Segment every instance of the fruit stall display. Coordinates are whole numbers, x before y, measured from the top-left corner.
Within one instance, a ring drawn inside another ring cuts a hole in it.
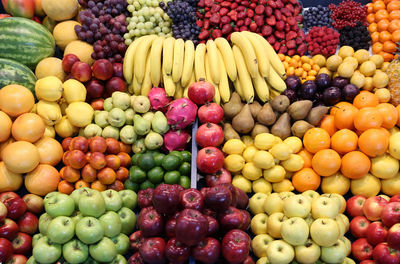
[[[77,263],[253,263],[400,264],[400,107],[398,57],[400,0],[374,0],[366,5],[350,0],[304,8],[299,0],[221,1],[197,0],[1,0],[5,12],[0,17],[0,45],[0,263],[56,264]]]

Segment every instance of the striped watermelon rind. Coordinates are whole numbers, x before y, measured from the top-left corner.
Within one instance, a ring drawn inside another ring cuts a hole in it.
[[[37,79],[34,73],[26,66],[18,62],[12,60],[0,58],[0,89],[7,85],[14,84],[18,84],[23,86],[29,89],[35,97],[35,83]]]
[[[55,49],[55,40],[51,33],[42,25],[32,20],[19,17],[13,17],[0,20],[0,58],[12,59],[25,65],[33,69],[41,60],[47,57],[53,56]]]

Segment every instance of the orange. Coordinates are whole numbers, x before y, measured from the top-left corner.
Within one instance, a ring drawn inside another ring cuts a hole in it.
[[[321,179],[319,175],[314,171],[310,168],[304,168],[292,175],[292,183],[296,190],[300,192],[303,192],[307,190],[317,190],[321,182]]]
[[[106,190],[107,188],[107,186],[103,184],[98,180],[94,181],[96,182],[91,183],[91,184],[90,188],[93,189],[94,189],[101,192],[102,191]]]
[[[310,128],[305,134],[303,138],[303,143],[306,150],[312,153],[315,153],[323,149],[328,149],[330,146],[330,137],[328,133],[324,129],[320,128]]]
[[[377,21],[377,22],[383,19],[387,19],[389,18],[389,14],[387,10],[378,10],[375,14],[375,21]]]
[[[399,104],[396,108],[397,111],[399,116],[400,116],[400,106]],[[400,118],[398,118],[396,125],[400,126]]]
[[[370,14],[374,12],[373,8],[373,4],[371,3],[369,3],[365,6],[367,6],[367,13]]]
[[[59,182],[58,187],[58,191],[61,193],[68,194],[68,195],[72,193],[74,189],[75,189],[73,184],[69,182],[65,181],[67,180],[63,180]]]
[[[392,40],[391,39],[391,33],[387,31],[382,31],[380,32],[379,41],[383,43],[386,41]]]
[[[340,170],[343,175],[351,179],[357,179],[361,178],[366,175],[369,171],[371,166],[371,162],[369,158],[363,153],[359,151],[353,151],[346,154],[342,157]]]
[[[392,41],[397,42],[399,42],[400,40],[400,29],[395,31],[392,33]]]
[[[391,33],[395,31],[400,29],[400,19],[396,19],[392,20],[389,24],[388,29],[388,31]]]
[[[380,128],[383,122],[383,118],[381,114],[376,107],[366,107],[361,109],[360,109],[355,116],[354,121],[354,125],[357,130],[364,131],[371,128]]]
[[[370,157],[375,157],[383,154],[387,151],[389,143],[389,138],[387,134],[388,133],[386,133],[380,129],[368,129],[360,135],[358,143],[359,147],[362,152]]]
[[[394,56],[392,53],[387,53],[389,52],[380,51],[382,52],[377,53],[383,57],[385,62],[391,62],[389,61],[393,60]]]
[[[333,115],[334,116],[336,111],[340,108],[340,107],[345,106],[351,105],[351,103],[344,101],[342,101],[338,103],[332,107],[331,106],[330,115]]]
[[[348,129],[342,129],[338,131],[331,137],[331,148],[340,154],[345,154],[352,151],[356,150],[358,145],[358,137],[356,133]]]
[[[386,103],[381,103],[376,107],[381,114],[381,115],[383,119],[382,127],[389,129],[395,126],[398,120],[398,113],[396,109],[392,104]]]
[[[373,32],[370,34],[371,36],[372,43],[377,43],[375,42],[379,41],[379,33],[377,32]]]
[[[400,10],[394,10],[390,12],[389,15],[389,20],[391,20],[400,19]]]
[[[329,136],[332,136],[337,130],[335,126],[334,120],[335,120],[333,115],[325,115],[320,124],[320,128],[321,128],[328,132]]]
[[[368,14],[366,18],[368,23],[374,23],[375,19],[375,15],[371,13],[372,14]]]
[[[297,153],[297,154],[301,156],[304,161],[304,163],[303,167],[306,168],[310,168],[312,165],[312,160],[313,154],[312,154],[306,150],[304,149],[301,150],[301,151]]]
[[[341,159],[339,155],[335,150],[329,149],[319,150],[313,157],[312,160],[312,167],[316,173],[322,176],[330,176],[336,173],[340,168],[341,163]]]
[[[379,54],[383,49],[383,44],[379,42],[377,42],[372,45],[372,50],[374,54]],[[378,34],[377,38],[378,36],[378,39],[375,41],[379,41],[379,34],[380,33],[374,32]]]
[[[379,0],[377,1],[373,4],[374,13],[375,12],[376,12],[380,10],[384,10],[386,7],[385,3],[384,2],[384,1]]]
[[[377,27],[378,31],[383,31],[387,30],[387,29],[389,26],[390,21],[387,19],[383,19],[381,20],[377,23]]]
[[[379,99],[375,94],[368,91],[362,91],[354,98],[353,103],[353,105],[359,109],[366,107],[374,107],[378,105],[379,103]]]
[[[335,118],[335,127],[339,129],[345,129],[343,128],[353,129],[354,127],[354,120],[355,116],[358,111],[358,109],[354,106],[349,103],[347,104],[342,106],[336,111],[334,116]]]
[[[387,11],[390,12],[394,11],[395,10],[400,10],[400,1],[390,1],[392,2],[388,3],[387,7]]]
[[[385,41],[383,44],[383,51],[390,53],[392,53],[396,52],[397,48],[396,50],[396,44],[392,41]]]
[[[374,23],[370,23],[370,26],[369,24],[368,29],[370,33],[377,32],[377,23],[373,22]]]
[[[388,129],[382,127],[378,129],[381,130],[383,132],[385,132],[383,133],[387,136],[386,137],[390,138],[391,135]]]

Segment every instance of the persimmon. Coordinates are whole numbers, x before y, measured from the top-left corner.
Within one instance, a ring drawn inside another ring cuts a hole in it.
[[[398,120],[398,113],[396,109],[392,104],[386,103],[381,103],[376,107],[379,112],[380,112],[383,119],[382,127],[388,129],[389,129],[395,126]]]
[[[373,128],[380,128],[383,122],[383,118],[381,114],[376,107],[367,107],[360,109],[356,114],[354,120],[354,125],[357,130],[364,131]]]
[[[383,154],[387,151],[389,143],[389,138],[385,132],[380,129],[378,129],[372,128],[374,129],[369,129],[364,132],[360,135],[358,143],[359,147],[362,152],[370,157],[375,157],[379,156]]]

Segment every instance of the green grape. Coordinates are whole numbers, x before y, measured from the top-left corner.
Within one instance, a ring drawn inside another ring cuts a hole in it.
[[[143,23],[144,21],[145,23],[145,18],[143,16],[139,16],[138,19],[138,21]]]
[[[125,45],[129,46],[132,42],[132,39],[128,38],[126,39],[125,40]]]
[[[146,22],[145,24],[145,28],[148,29],[152,29],[153,27],[153,23],[151,22]]]
[[[164,26],[163,28],[162,26],[162,32],[166,33],[170,32],[170,29],[169,28]]]
[[[169,17],[165,12],[163,15],[163,19],[166,20],[170,19],[169,18]]]
[[[143,22],[139,22],[136,27],[138,29],[143,29],[144,27],[144,23]]]
[[[143,29],[140,30],[142,36],[143,35],[147,35],[146,32],[147,34],[147,30],[143,28]]]
[[[135,11],[135,7],[132,5],[128,5],[127,9],[130,13],[131,12]]]
[[[155,23],[156,21],[157,20],[153,17],[150,17],[150,22]]]
[[[155,33],[157,33],[157,34],[161,32],[161,28],[158,26],[154,28]]]
[[[140,36],[140,30],[139,29],[135,29],[134,34],[136,36]]]

